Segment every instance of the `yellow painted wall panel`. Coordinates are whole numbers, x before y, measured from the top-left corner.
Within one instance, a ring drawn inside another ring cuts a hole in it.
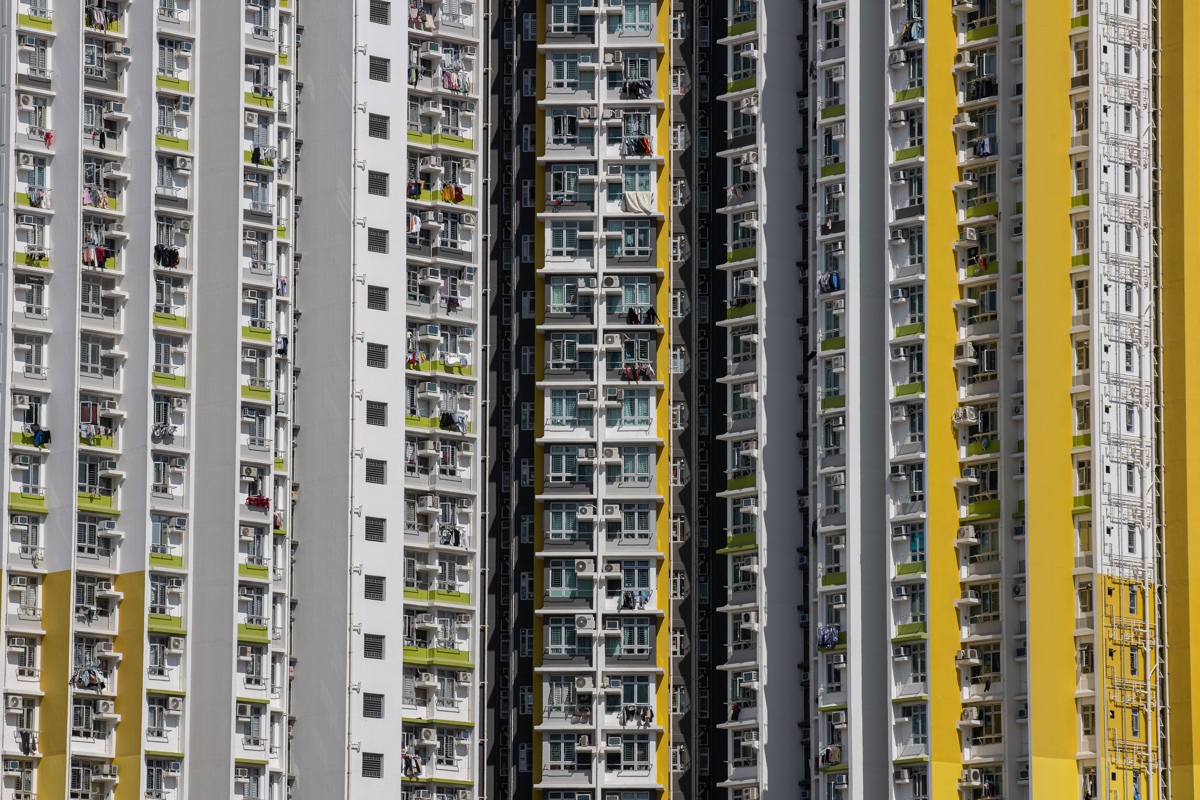
[[[43,640],[41,656],[41,685],[46,694],[41,700],[39,719],[41,734],[38,745],[43,754],[38,770],[38,793],[40,797],[66,797],[66,780],[68,772],[67,753],[68,738],[71,715],[69,684],[73,661],[71,635],[74,596],[72,571],[64,570],[47,574],[43,580],[43,626],[47,633]]]
[[[1190,534],[1200,531],[1200,498],[1196,484],[1200,474],[1200,425],[1196,425],[1200,392],[1200,316],[1200,208],[1196,187],[1200,185],[1200,129],[1200,103],[1194,90],[1200,77],[1200,7],[1192,0],[1160,0],[1161,36],[1161,100],[1162,216],[1161,309],[1163,343],[1162,400],[1163,515],[1165,524],[1165,575],[1167,583],[1166,637],[1168,645],[1170,764],[1173,797],[1182,800],[1200,799],[1200,706],[1200,542]]]
[[[123,656],[119,667],[119,692],[113,708],[121,717],[121,723],[116,726],[114,760],[122,776],[140,776],[142,772],[143,704],[145,678],[144,655],[146,644],[145,617],[145,571],[135,571],[115,576],[114,588],[123,594],[120,607],[118,632],[114,639],[114,649]],[[132,800],[142,797],[138,780],[121,780],[115,790],[115,800]]]
[[[957,158],[958,134],[949,124],[957,112],[957,76],[950,68],[927,69],[926,86],[927,223],[926,232],[926,358],[927,524],[926,533],[929,623],[927,665],[931,701],[929,711],[931,736],[930,793],[932,797],[955,797],[962,764],[962,754],[958,724],[962,707],[955,653],[961,647],[959,621],[954,601],[959,597],[959,554],[954,542],[959,516],[957,491],[953,482],[958,475],[958,432],[951,421],[957,403],[957,374],[952,361],[959,328],[954,303],[959,297],[957,258],[954,243],[958,237],[956,192],[950,187],[958,180]],[[952,65],[957,47],[957,18],[948,4],[929,13],[926,34],[927,63],[941,65]]]

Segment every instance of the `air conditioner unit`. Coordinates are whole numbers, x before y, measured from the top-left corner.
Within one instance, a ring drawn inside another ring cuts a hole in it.
[[[830,71],[830,76],[833,81],[838,82],[843,82],[845,79],[845,65],[835,65]]]
[[[237,703],[235,711],[237,717],[241,719],[248,719],[252,717],[252,704],[248,703]]]
[[[183,652],[185,640],[183,637],[171,637],[168,642],[168,651],[177,654]]]
[[[241,468],[241,476],[244,478],[256,478],[258,475],[258,471],[256,467],[244,465]]]
[[[892,50],[889,54],[889,66],[893,68],[898,68],[905,65],[907,62],[907,55],[905,50]]]
[[[185,457],[175,457],[170,460],[169,468],[173,471],[183,471],[186,467],[187,462]]]
[[[27,529],[30,523],[30,517],[26,515],[12,515],[10,518],[10,528],[21,530]]]
[[[594,630],[595,626],[595,617],[588,615],[580,615],[575,617],[575,626],[577,630]]]
[[[897,245],[902,245],[907,243],[908,233],[905,229],[893,229],[890,234],[890,243]],[[908,299],[900,289],[892,289],[892,300],[903,299]]]
[[[911,778],[909,769],[896,769],[893,773],[893,782],[896,784],[906,784],[910,783]]]
[[[908,409],[907,405],[901,404],[891,406],[891,420],[894,422],[899,422],[906,421],[908,417]]]
[[[248,127],[257,127],[259,123],[259,114],[248,110],[245,114],[245,125]]]
[[[969,722],[978,721],[980,716],[980,710],[976,707],[968,707],[963,710],[961,714],[961,720]],[[977,770],[970,770],[978,776],[979,771]]]
[[[846,595],[842,593],[837,593],[829,595],[831,607],[836,608],[844,608],[846,605]]]
[[[978,184],[978,173],[971,171],[964,171],[962,174],[962,183],[967,184]]]
[[[8,584],[10,588],[16,588],[23,589],[29,586],[29,580],[27,576],[14,575],[10,575]]]
[[[575,689],[583,691],[590,691],[593,689],[594,683],[592,676],[580,676],[575,679]]]
[[[120,115],[124,114],[124,103],[119,101],[109,101],[105,103],[105,115]]]
[[[972,467],[966,467],[962,469],[961,476],[964,481],[979,481],[979,469]]]
[[[235,768],[235,780],[239,782],[248,782],[250,776],[250,772],[248,768]]]
[[[978,230],[973,227],[968,227],[961,230],[961,236],[963,241],[972,242],[978,242]]]
[[[893,480],[902,480],[906,478],[907,474],[905,466],[900,464],[893,464],[890,468],[890,475]]]
[[[182,409],[186,407],[187,400],[186,397],[180,396],[176,396],[171,398],[171,405],[172,409]]]
[[[841,728],[847,726],[847,716],[845,711],[835,711],[830,713],[829,713],[827,718],[830,724],[837,728]]]
[[[184,700],[180,697],[169,697],[167,704],[167,710],[173,712],[180,712],[183,710]]]
[[[893,648],[893,661],[907,661],[910,657],[910,649],[906,646],[898,646]]]
[[[24,707],[24,700],[22,697],[15,695],[10,695],[8,698],[8,707],[14,709],[20,709]]]
[[[619,277],[613,276],[608,276],[603,279],[603,288],[608,289],[617,289],[621,288],[621,281]]]
[[[901,127],[907,124],[907,118],[905,112],[896,110],[889,113],[889,123],[894,127]]]
[[[239,661],[248,661],[254,656],[254,649],[249,646],[238,646],[237,657]]]
[[[749,611],[741,613],[740,617],[740,624],[744,627],[750,627],[758,624],[758,613],[754,611]]]
[[[908,357],[908,347],[893,347],[891,353],[891,360],[894,362],[899,362],[906,361]]]
[[[4,762],[4,773],[20,774],[23,770],[22,765],[20,761],[10,760]]]
[[[952,416],[952,421],[956,424],[977,424],[979,417],[978,408],[974,406],[963,406],[955,409]]]
[[[910,596],[910,587],[906,585],[902,585],[893,587],[893,600],[907,600]]]
[[[243,232],[243,241],[246,242],[257,243],[259,240],[257,233],[248,229]]]
[[[574,569],[576,574],[591,574],[594,570],[594,564],[590,560],[580,559],[575,562]]]
[[[114,705],[112,701],[108,700],[97,700],[95,707],[98,714],[109,714],[113,713]]]
[[[174,161],[174,166],[177,171],[184,172],[190,172],[192,164],[190,157],[177,156]]]
[[[618,564],[614,562],[610,562],[605,564],[603,568],[603,572],[609,574],[614,574],[618,573],[620,568]]]
[[[180,232],[186,234],[191,232],[191,220],[182,219],[177,222],[177,227]],[[256,237],[253,241],[257,241]]]

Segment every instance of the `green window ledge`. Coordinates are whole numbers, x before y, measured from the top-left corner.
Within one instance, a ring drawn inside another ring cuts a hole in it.
[[[821,109],[821,119],[828,119],[840,116],[844,116],[846,112],[846,104],[838,104]]]
[[[424,417],[413,415],[405,415],[405,426],[408,427],[438,430],[441,426],[441,417]],[[473,428],[473,423],[468,423],[467,433],[471,433]]]
[[[1015,207],[1014,214],[1019,215],[1023,214],[1023,202],[1019,201],[1015,203]]]
[[[1070,25],[1072,29],[1088,27],[1090,21],[1090,17],[1088,14],[1084,14],[1071,18]]]
[[[473,140],[468,138],[456,136],[448,134],[436,134],[413,131],[409,131],[407,135],[408,141],[413,142],[430,145],[442,144],[465,149],[474,149]]]
[[[1016,24],[1014,31],[1014,35],[1019,37],[1023,35],[1023,24]]]
[[[153,324],[183,329],[187,327],[187,319],[183,316],[155,312],[153,315]]]
[[[751,76],[733,81],[728,83],[727,88],[727,93],[732,93],[747,90],[755,87],[757,83],[757,75],[751,75]]]
[[[1012,515],[1014,519],[1015,518],[1023,518],[1025,515],[1025,500],[1018,500],[1017,504],[1017,508],[1016,512]]]
[[[86,512],[108,514],[117,514],[119,513],[114,504],[114,499],[111,495],[107,496],[99,495],[92,495],[81,492],[77,494],[77,504],[80,512]]]
[[[288,534],[286,528],[279,527],[277,528],[273,528],[272,531],[274,535],[285,536]]]
[[[974,517],[991,517],[998,516],[1000,512],[1000,500],[993,500],[967,504],[967,516]]]
[[[247,399],[262,401],[270,401],[271,397],[271,389],[268,387],[261,387],[242,385],[240,391],[241,397]]]
[[[14,252],[14,263],[18,265],[48,269],[50,268],[50,263],[48,257],[44,257],[40,259],[31,259],[24,253]]]
[[[726,263],[731,263],[739,261],[750,260],[756,258],[756,246],[741,248],[727,251]]]
[[[177,388],[182,389],[186,388],[186,376],[182,375],[175,375],[156,372],[152,374],[152,384],[156,386]]]
[[[919,98],[925,96],[925,86],[920,86],[898,91],[894,93],[894,102],[899,103]]]
[[[906,575],[919,574],[926,571],[926,562],[923,561],[919,562],[908,562],[897,565],[897,575]]]
[[[238,565],[238,576],[262,580],[268,580],[270,577],[270,571],[268,567],[263,565],[243,564]]]
[[[475,723],[471,721],[435,718],[425,719],[402,717],[402,722],[406,724],[410,724],[426,726],[448,726],[472,729],[475,727]]]
[[[986,267],[968,266],[965,271],[968,276],[973,277],[998,274],[999,270],[999,262],[993,259]]]
[[[1000,452],[1000,442],[997,437],[988,441],[986,448],[982,443],[977,441],[968,443],[966,450],[967,456],[976,456],[988,454],[995,454]]]
[[[10,492],[9,508],[9,512],[39,513],[47,513],[46,498],[42,495],[35,495],[18,492]]]
[[[289,54],[285,53],[280,53],[278,57],[280,66],[289,66]]]
[[[968,43],[998,36],[998,25],[994,24],[966,32],[965,39]]]
[[[33,434],[27,434],[20,432],[15,432],[10,435],[10,440],[13,444],[33,447],[36,446],[34,440],[35,438]],[[81,436],[80,442],[85,443]]]
[[[274,166],[274,159],[262,158],[257,166],[269,167]],[[252,163],[253,151],[251,150],[243,150],[244,158],[244,163]]]
[[[183,568],[183,557],[181,556],[162,553],[149,553],[149,563],[153,566],[158,566],[181,569]]]
[[[98,447],[112,449],[115,447],[115,437],[112,435],[97,435],[92,437],[86,437],[82,436],[78,437],[79,444],[85,446]]]
[[[436,360],[415,364],[406,364],[406,369],[418,372],[443,372],[449,374],[468,376],[473,375],[471,366],[447,366],[444,361]]]
[[[241,757],[234,758],[235,764],[242,764],[256,766],[269,766],[270,762],[266,759],[257,759]],[[265,705],[265,702],[260,700],[259,703]]]
[[[846,336],[839,336],[825,339],[821,341],[821,351],[824,352],[835,350],[845,349],[846,345]]]
[[[156,77],[155,85],[158,88],[173,90],[183,93],[190,93],[190,82],[182,79],[160,75]]]
[[[26,14],[18,14],[18,25],[20,26],[43,31],[51,31],[53,27],[51,19],[31,16]]]
[[[287,238],[287,228],[285,224],[277,225],[276,233],[279,238]]]
[[[898,338],[922,334],[925,332],[925,324],[921,322],[897,326],[895,329],[895,337]]]
[[[1074,435],[1072,438],[1072,447],[1087,447],[1091,445],[1091,434]]]
[[[1016,453],[1021,453],[1025,452],[1025,440],[1018,440],[1016,448]]]
[[[925,389],[925,383],[921,381],[901,385],[896,387],[895,397],[900,397],[909,396],[924,393]]]
[[[270,342],[272,337],[270,329],[246,326],[242,326],[241,332],[242,338],[266,342]]]
[[[147,686],[145,690],[147,694],[165,696],[186,697],[186,691],[152,687]]]
[[[821,177],[828,177],[845,174],[846,172],[846,162],[840,162],[833,164],[823,166],[821,172]]]
[[[838,396],[824,397],[821,401],[821,409],[844,408],[846,404],[846,398],[843,394]]]
[[[998,213],[999,207],[998,202],[991,202],[977,205],[967,208],[965,214],[966,218],[975,218],[989,216],[994,216]]]
[[[902,161],[924,156],[924,145],[916,146],[902,149],[894,151],[894,161]]]
[[[733,479],[727,480],[726,491],[737,491],[756,487],[757,475],[749,475]]]
[[[240,622],[238,625],[237,637],[239,641],[244,641],[263,644],[270,644],[270,639],[269,632],[267,626],[263,625],[248,625]]]
[[[180,760],[184,758],[184,753],[175,751],[167,751],[151,750],[147,749],[145,752],[148,757],[163,758],[173,760]]]
[[[156,147],[160,148],[187,152],[189,148],[189,144],[188,140],[176,137],[160,135],[156,135],[155,140]]]
[[[927,623],[923,621],[917,622],[901,623],[897,625],[896,632],[897,636],[911,636],[915,634],[922,634],[927,632]]]
[[[756,533],[746,533],[736,534],[728,537],[725,547],[717,552],[722,555],[734,552],[739,552],[756,549],[757,547]]]
[[[736,319],[756,315],[756,304],[748,304],[741,306],[734,306],[727,309],[726,314],[726,319]]]
[[[466,668],[473,668],[469,652],[444,648],[424,648],[405,646],[403,653],[403,663],[430,664],[448,666],[460,666]]]
[[[169,633],[177,633],[182,631],[182,617],[153,613],[148,615],[147,620],[147,629],[152,632]]]
[[[839,572],[837,573],[828,573],[822,576],[821,585],[824,586],[839,586],[847,584],[847,574],[844,572]]]
[[[1074,208],[1090,205],[1090,193],[1082,193],[1084,194],[1073,195],[1071,198],[1071,207]]]
[[[1071,263],[1071,267],[1080,266],[1085,266],[1090,264],[1090,253],[1084,253],[1072,256]]]
[[[752,19],[728,26],[726,34],[727,37],[735,36],[756,30],[757,23],[757,19]]]
[[[1073,513],[1075,514],[1091,512],[1092,507],[1092,494],[1086,494],[1084,495],[1078,495],[1073,497]]]
[[[281,471],[285,470],[285,460],[282,458],[274,458],[274,468]]]
[[[246,105],[264,108],[273,109],[275,102],[273,97],[267,97],[261,96],[252,92],[244,92],[244,101]]]

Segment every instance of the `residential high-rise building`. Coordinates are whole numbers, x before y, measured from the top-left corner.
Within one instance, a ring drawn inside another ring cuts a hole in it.
[[[802,800],[1194,797],[1197,770],[1190,481],[1196,458],[1188,432],[1192,363],[1195,111],[1190,92],[1200,19],[1186,0],[669,0],[411,0],[188,2],[17,0],[5,6],[2,162],[7,389],[0,396],[10,426],[1,795],[19,800],[374,798],[391,790],[405,800],[758,800],[770,794]]]
[[[287,751],[291,399],[293,80],[293,12],[289,1],[222,8],[184,1],[68,3],[24,0],[6,4],[1,49],[10,66],[4,92],[3,193],[10,210],[4,228],[6,385],[3,404],[9,423],[3,740],[3,793],[14,798],[182,797],[236,792],[248,797],[283,797]]]

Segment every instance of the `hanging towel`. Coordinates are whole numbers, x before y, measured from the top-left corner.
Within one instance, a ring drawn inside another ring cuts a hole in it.
[[[625,212],[648,213],[653,213],[654,209],[654,196],[652,191],[627,191],[623,193]]]

